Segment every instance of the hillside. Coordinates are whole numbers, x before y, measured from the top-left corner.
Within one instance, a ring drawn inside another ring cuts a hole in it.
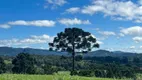
[[[0,47],[0,55],[7,56],[5,55],[10,56],[15,56],[20,53],[23,52],[29,53],[32,54],[45,55],[68,55],[68,54],[64,52],[65,53],[61,52],[63,53],[59,52],[50,51],[41,49],[25,48],[19,48],[5,47]]]
[[[40,49],[26,48],[19,48],[5,47],[0,47],[0,55],[7,56],[5,55],[10,56],[16,56],[18,53],[25,52],[32,54],[45,55],[66,55],[64,56],[70,55],[68,53],[64,52],[58,52],[46,50]],[[110,52],[112,51],[102,50],[97,50],[95,51],[87,53],[89,54],[85,54],[83,55],[88,57],[89,55],[89,57],[98,56],[98,57],[101,56],[99,57],[104,56],[115,56],[113,57],[119,56],[117,57],[122,56],[135,56],[140,54],[127,52],[118,51]]]

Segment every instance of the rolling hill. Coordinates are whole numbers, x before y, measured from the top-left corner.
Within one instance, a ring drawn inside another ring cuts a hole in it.
[[[15,56],[19,53],[24,52],[32,54],[45,55],[66,55],[64,56],[71,55],[66,52],[58,52],[46,50],[40,49],[26,48],[19,48],[5,47],[0,47],[0,55],[5,56]],[[98,50],[90,52],[88,54],[84,54],[84,56],[90,57],[97,56],[99,57],[100,55],[100,57],[105,56],[115,56],[113,57],[119,56],[117,57],[122,56],[134,56],[139,55],[141,54],[126,52],[118,51],[110,52],[112,51],[102,50]]]

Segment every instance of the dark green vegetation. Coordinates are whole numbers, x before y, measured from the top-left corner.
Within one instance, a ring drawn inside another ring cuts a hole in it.
[[[79,55],[75,57],[76,63],[75,61],[75,66],[76,72],[73,73],[80,76],[86,76],[90,77],[91,76],[102,77],[107,78],[105,77],[112,78],[123,78],[125,77],[130,78],[134,78],[136,73],[142,73],[141,66],[142,68],[142,56],[124,57],[109,57],[111,56],[103,57],[83,57],[80,55]],[[55,73],[59,71],[68,71],[72,70],[72,57],[66,56],[48,55],[47,56],[43,55],[31,55],[26,53],[22,53],[14,57],[4,56],[0,56],[2,57],[0,65],[4,65],[6,65],[1,67],[2,73],[6,72],[7,73],[15,73],[32,74],[51,74]],[[19,72],[18,69],[22,69]],[[14,70],[16,66],[17,69],[15,70]],[[19,58],[20,57],[22,58]],[[4,61],[4,64],[3,63]]]
[[[53,43],[49,43],[50,50],[49,48],[50,51],[56,50],[54,51],[60,51],[67,52],[72,54],[72,71],[71,75],[73,73],[74,75],[75,67],[75,57],[76,53],[87,53],[87,52],[92,50],[94,48],[98,48],[99,46],[98,42],[97,44],[96,42],[96,38],[94,38],[91,34],[91,33],[83,31],[82,29],[76,28],[65,28],[64,32],[61,32],[56,35],[58,36],[54,38]]]
[[[6,66],[3,59],[0,57],[0,74],[3,73],[5,73],[6,69],[5,66],[6,68]]]
[[[19,54],[16,56],[17,57],[12,60],[13,68],[12,69],[13,73],[26,74],[24,73],[33,74],[35,73],[34,69],[35,71],[34,67],[34,63],[35,63],[34,59],[30,54],[23,53]]]

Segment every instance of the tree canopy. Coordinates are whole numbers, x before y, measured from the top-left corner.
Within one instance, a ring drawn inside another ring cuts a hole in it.
[[[21,53],[17,55],[15,59],[13,59],[12,63],[14,66],[12,69],[13,72],[16,73],[21,73],[25,74],[26,73],[30,74],[33,73],[34,69],[34,59],[30,54],[26,53]]]
[[[0,74],[3,73],[5,73],[6,69],[5,66],[6,68],[6,64],[5,64],[3,59],[0,57]]]
[[[61,32],[57,34],[57,38],[56,36],[51,44],[50,42],[49,45],[50,49],[49,50],[64,51],[69,52],[67,53],[72,53],[72,62],[73,60],[72,64],[73,62],[72,69],[73,73],[74,73],[75,55],[77,53],[83,52],[81,53],[87,53],[87,52],[92,50],[94,48],[98,48],[99,46],[100,45],[96,42],[96,38],[90,33],[78,28],[65,28],[64,32]]]
[[[65,28],[64,32],[61,32],[57,34],[57,37],[55,37],[52,43],[49,43],[50,49],[50,50],[65,51],[70,52],[68,53],[77,52],[86,52],[90,51],[94,48],[97,47],[98,49],[99,45],[100,44],[96,43],[96,38],[90,33],[78,28]]]

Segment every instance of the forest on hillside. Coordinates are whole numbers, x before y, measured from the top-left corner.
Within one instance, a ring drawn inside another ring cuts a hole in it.
[[[111,78],[122,78],[126,77],[129,78],[133,78],[138,74],[142,73],[142,56],[136,57],[112,57],[108,56],[104,57],[84,57],[81,55],[79,55],[75,57],[75,70],[74,75],[85,76],[89,77],[94,76],[98,77]],[[71,71],[72,69],[72,58],[70,57],[64,56],[50,55],[44,56],[46,55],[33,55],[26,53],[21,53],[16,56],[12,57],[8,56],[1,56],[0,61],[0,73],[7,73],[26,74],[53,74],[58,72],[59,71]]]

